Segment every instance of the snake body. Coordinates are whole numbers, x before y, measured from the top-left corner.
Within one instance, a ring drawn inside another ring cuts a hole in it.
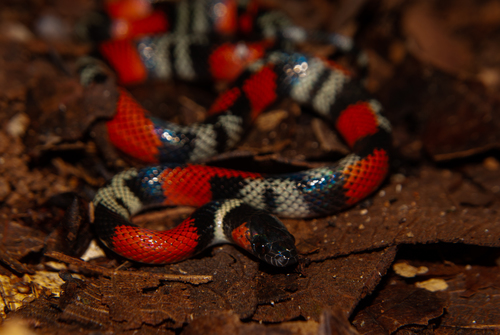
[[[153,118],[123,89],[120,94],[115,117],[106,122],[110,139],[118,148],[132,156],[155,165],[147,168],[127,170],[116,175],[109,184],[98,191],[94,199],[95,214],[94,225],[101,240],[118,254],[136,261],[155,264],[177,262],[192,256],[209,246],[219,243],[234,243],[274,266],[286,266],[298,262],[293,237],[276,217],[310,218],[332,214],[354,205],[377,189],[388,174],[391,134],[390,124],[383,114],[381,105],[361,88],[342,67],[332,62],[302,54],[278,50],[259,53],[259,59],[245,66],[231,86],[217,98],[209,111],[209,116],[203,123],[181,126]],[[335,164],[294,173],[270,175],[193,164],[191,163],[227,150],[237,144],[255,119],[269,106],[284,97],[290,97],[299,103],[310,107],[334,127],[353,151]],[[199,207],[195,212],[176,228],[166,231],[157,231],[136,227],[129,219],[141,210],[153,206],[172,206],[185,205]],[[152,49],[148,59],[141,57],[141,50],[139,46],[135,50],[145,68],[154,72],[163,66],[175,66],[175,60],[164,55],[165,49]],[[117,57],[117,53],[107,52],[109,58]],[[121,59],[114,59],[115,63],[126,63]],[[152,58],[155,65],[147,67]]]

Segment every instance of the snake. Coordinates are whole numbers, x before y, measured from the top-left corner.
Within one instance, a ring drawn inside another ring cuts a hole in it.
[[[189,258],[214,245],[225,243],[235,244],[271,266],[284,267],[296,264],[299,260],[294,237],[278,218],[312,218],[330,215],[351,207],[374,192],[388,176],[390,160],[391,126],[380,105],[345,68],[331,60],[279,48],[268,48],[269,42],[227,43],[207,46],[205,38],[197,34],[183,35],[169,33],[132,39],[110,40],[101,45],[101,50],[123,82],[175,76],[185,80],[196,80],[201,68],[204,77],[232,82],[227,89],[218,96],[208,111],[208,116],[204,121],[186,126],[169,122],[153,117],[124,89],[120,87],[115,116],[106,122],[110,141],[120,150],[151,165],[146,167],[128,169],[115,175],[108,184],[98,190],[93,200],[93,225],[99,238],[109,249],[126,258],[140,263],[157,264],[175,263]],[[198,164],[196,162],[231,149],[241,141],[247,130],[261,113],[283,98],[289,98],[311,109],[335,128],[352,152],[335,163],[294,173],[270,174],[242,171]],[[192,206],[198,208],[175,228],[159,231],[140,227],[132,223],[131,218],[144,210],[162,206]],[[203,50],[193,55],[193,45],[206,46]]]

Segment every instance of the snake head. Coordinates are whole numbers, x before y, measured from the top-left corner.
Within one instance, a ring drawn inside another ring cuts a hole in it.
[[[297,251],[295,245],[295,240],[292,234],[290,234],[286,228],[278,218],[268,213],[263,212],[252,215],[247,222],[248,232],[248,237],[250,244],[252,253],[260,259],[274,266],[283,267],[295,264],[298,260]]]

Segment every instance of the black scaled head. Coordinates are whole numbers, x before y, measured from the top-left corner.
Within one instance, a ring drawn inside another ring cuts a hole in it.
[[[270,214],[263,212],[259,212],[252,215],[247,222],[247,226],[249,230],[250,234],[249,238],[252,249],[252,253],[260,259],[274,266],[283,267],[295,264],[298,260],[297,252],[295,246],[295,240],[278,218]]]

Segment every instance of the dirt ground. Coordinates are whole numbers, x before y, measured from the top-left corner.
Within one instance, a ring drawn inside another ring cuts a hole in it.
[[[87,206],[98,188],[124,167],[140,164],[108,146],[101,122],[113,115],[113,108],[85,93],[75,73],[78,58],[95,53],[92,45],[77,38],[78,22],[102,4],[91,0],[5,0],[0,3],[0,226],[1,334],[442,334],[500,334],[500,85],[500,2],[496,0],[430,0],[332,1],[266,0],[267,5],[287,13],[297,25],[324,32],[340,32],[352,37],[368,56],[368,75],[362,82],[382,104],[393,129],[393,150],[390,177],[375,194],[347,211],[312,220],[283,220],[296,239],[301,261],[298,267],[277,269],[261,263],[231,244],[214,247],[191,259],[167,266],[146,266],[125,261],[95,241],[88,222]],[[206,164],[263,172],[287,172],[340,158],[347,149],[326,122],[288,99],[261,116],[235,151],[210,160]],[[128,88],[151,113],[184,124],[202,120],[220,88],[173,82],[155,82]],[[193,208],[172,208],[141,215],[135,221],[156,229],[169,229],[188,215]],[[307,43],[296,47],[306,52],[327,53],[331,48]]]

